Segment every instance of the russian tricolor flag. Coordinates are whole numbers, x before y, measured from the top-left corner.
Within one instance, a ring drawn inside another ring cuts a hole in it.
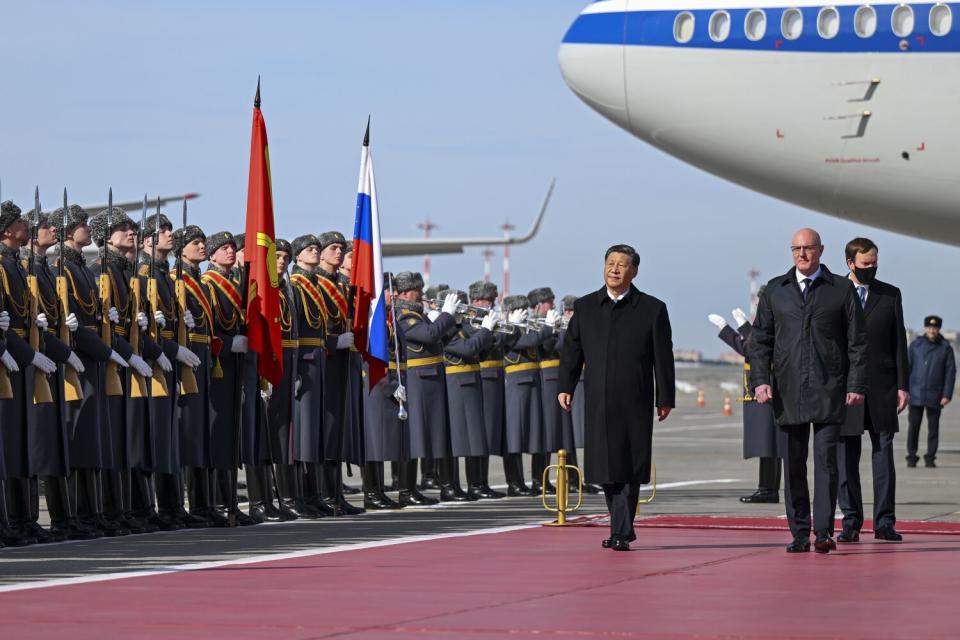
[[[355,288],[353,330],[356,346],[369,366],[369,386],[371,390],[386,373],[389,360],[387,311],[383,294],[384,289],[380,229],[373,163],[369,148],[369,119],[362,147],[353,244],[353,263],[351,275],[351,285]]]

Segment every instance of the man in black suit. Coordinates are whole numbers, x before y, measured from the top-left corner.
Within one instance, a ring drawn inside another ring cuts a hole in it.
[[[843,514],[843,529],[836,542],[847,543],[859,541],[859,532],[865,519],[859,471],[862,433],[867,430],[871,439],[874,504],[873,525],[876,539],[898,541],[903,538],[895,529],[895,476],[893,445],[894,436],[899,429],[898,414],[908,406],[909,366],[901,294],[898,288],[875,279],[878,262],[878,248],[870,239],[856,237],[846,245],[845,253],[850,279],[854,285],[865,316],[869,365],[867,376],[867,390],[864,405],[849,408],[842,428],[838,452],[839,474],[838,502]]]
[[[760,297],[752,342],[748,348],[752,367],[750,380],[757,401],[761,404],[772,401],[775,421],[786,437],[784,490],[786,513],[794,539],[787,549],[791,554],[810,550],[811,513],[807,477],[808,447],[811,423],[813,427],[815,489],[813,511],[817,553],[826,553],[837,547],[832,537],[838,487],[837,444],[847,405],[862,405],[866,388],[866,335],[862,308],[853,285],[848,279],[834,275],[820,263],[823,247],[819,234],[811,229],[803,229],[794,234],[791,244],[794,266],[784,275],[771,280]]]
[[[640,485],[650,481],[654,407],[659,421],[665,420],[675,405],[675,386],[671,331],[666,305],[660,301],[631,285],[638,272],[639,254],[629,245],[615,245],[606,251],[604,269],[605,287],[578,299],[561,348],[558,401],[564,410],[570,411],[573,394],[584,370],[585,417],[584,482],[602,484],[611,518],[611,537],[603,541],[603,547],[628,552],[630,542],[636,538],[633,523],[636,513]]]

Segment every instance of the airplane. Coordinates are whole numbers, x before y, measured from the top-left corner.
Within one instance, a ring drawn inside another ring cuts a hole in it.
[[[559,68],[568,87],[593,110],[643,141],[687,163],[758,192],[840,218],[946,244],[960,245],[960,129],[954,122],[960,100],[960,4],[791,0],[601,0],[587,6],[568,28],[559,50]]]
[[[551,198],[557,180],[552,179],[538,213],[526,234],[514,237],[475,237],[391,239],[385,238],[381,240],[382,257],[398,257],[428,254],[433,255],[463,253],[464,249],[470,247],[519,245],[529,242],[538,232]],[[133,214],[140,212],[143,207],[143,200],[114,203],[114,207],[119,207]],[[160,206],[200,197],[197,192],[179,196],[159,197]],[[106,203],[82,207],[89,212],[98,212],[108,207]],[[147,212],[150,216],[157,207],[159,199],[147,200]],[[95,258],[97,250],[94,245],[85,248],[85,254],[91,259]],[[136,220],[140,219],[137,215],[131,215]]]

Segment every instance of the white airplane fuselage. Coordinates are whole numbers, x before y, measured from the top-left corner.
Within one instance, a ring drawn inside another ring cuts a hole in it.
[[[838,217],[934,241],[960,245],[960,3],[876,4],[853,2],[746,5],[742,0],[685,0],[602,0],[587,7],[567,32],[559,53],[561,71],[569,87],[593,109],[642,140],[692,165],[759,192]]]

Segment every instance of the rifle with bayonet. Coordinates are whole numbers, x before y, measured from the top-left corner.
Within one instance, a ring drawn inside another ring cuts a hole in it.
[[[32,223],[30,227],[30,249],[28,255],[28,272],[27,279],[29,303],[29,345],[34,352],[41,352],[42,337],[37,322],[37,317],[39,313],[39,284],[36,274],[35,253],[34,248],[37,242],[39,224],[40,206],[38,186],[35,191],[35,204]],[[34,366],[33,387],[33,404],[51,403],[53,399],[47,375],[42,371]]]
[[[69,213],[67,191],[64,187],[63,198],[63,213],[59,226],[54,220],[54,226],[58,226],[58,269],[56,279],[56,292],[60,307],[61,320],[59,330],[59,338],[73,350],[74,346],[72,335],[67,325],[67,317],[70,313],[68,287],[65,272],[64,246]],[[64,366],[64,400],[68,402],[83,399],[83,390],[77,371],[70,366]]]
[[[160,332],[156,319],[156,315],[159,310],[156,271],[156,247],[158,240],[158,236],[160,216],[160,200],[158,195],[154,227],[151,234],[151,254],[149,264],[149,270],[147,282],[148,335],[158,345],[162,344]],[[151,380],[151,392],[153,397],[166,397],[169,393],[166,380],[166,375],[158,363],[153,362],[153,374]],[[143,224],[146,225],[146,194],[144,202]],[[140,232],[145,233],[143,225]]]
[[[181,246],[180,257],[176,261],[176,274],[175,289],[179,314],[177,325],[177,343],[181,348],[189,349],[188,332],[184,319],[188,309],[186,299],[186,290],[183,278],[183,271],[182,252],[184,247]],[[181,395],[190,395],[198,393],[198,387],[195,372],[189,365],[181,363],[179,369],[179,390]],[[185,235],[187,227],[187,200],[183,200],[182,229]]]
[[[139,277],[135,271],[130,277],[130,296],[132,307],[132,321],[130,326],[129,339],[133,355],[142,356],[142,334],[138,320],[138,316],[142,309],[142,297]],[[134,398],[140,398],[149,397],[149,390],[147,382],[143,376],[131,369],[131,383],[130,395]],[[137,246],[135,250],[138,255],[143,235],[143,225],[145,221],[147,199],[145,194],[143,204],[141,226],[137,234]]]
[[[100,313],[100,332],[102,341],[112,349],[114,349],[114,337],[112,324],[108,314],[112,304],[112,285],[108,262],[107,247],[112,221],[113,198],[111,186],[108,197],[108,207],[106,213],[106,235],[103,239],[100,251],[101,272],[99,278],[99,295],[101,304]],[[106,363],[105,376],[106,396],[112,396],[124,395],[119,372],[119,365],[111,359]]]

